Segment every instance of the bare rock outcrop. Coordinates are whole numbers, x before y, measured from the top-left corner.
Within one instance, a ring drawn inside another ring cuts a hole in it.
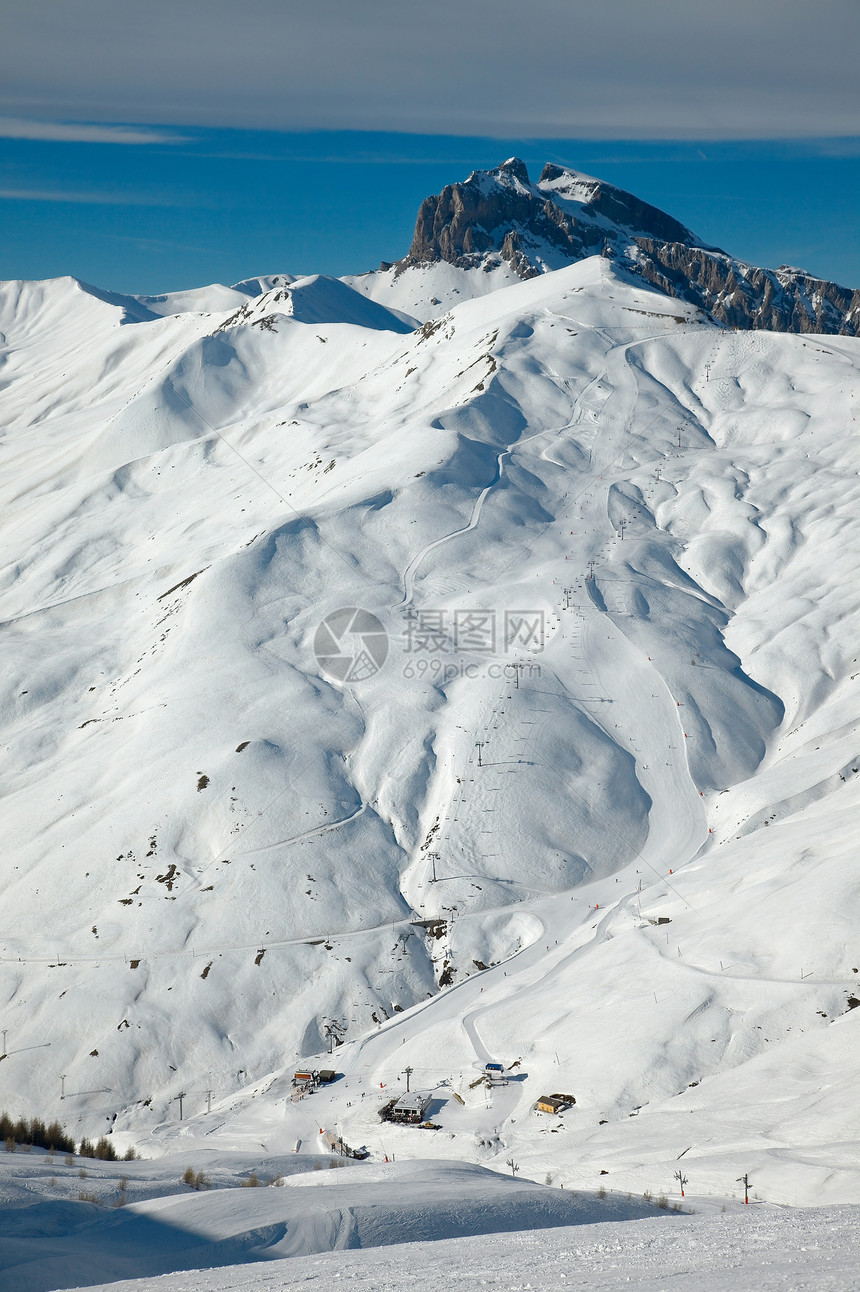
[[[860,290],[848,289],[785,265],[773,270],[751,266],[706,243],[670,215],[615,186],[549,162],[535,185],[521,159],[512,157],[491,171],[475,171],[465,181],[446,186],[439,194],[425,198],[419,210],[412,244],[400,267],[444,261],[467,270],[507,264],[522,278],[529,278],[594,254],[604,255],[669,296],[694,304],[717,321],[736,328],[860,336]]]

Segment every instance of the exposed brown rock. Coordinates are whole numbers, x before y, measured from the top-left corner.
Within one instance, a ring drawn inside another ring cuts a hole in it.
[[[784,266],[774,271],[751,266],[705,244],[671,216],[619,188],[547,162],[536,186],[531,182],[524,162],[514,157],[489,172],[474,172],[466,181],[450,185],[421,203],[412,244],[400,267],[444,261],[462,268],[492,267],[505,262],[523,279],[594,254],[604,255],[664,293],[697,306],[715,320],[736,328],[860,335],[860,293]]]

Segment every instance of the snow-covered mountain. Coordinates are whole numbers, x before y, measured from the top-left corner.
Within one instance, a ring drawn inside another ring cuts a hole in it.
[[[381,270],[393,269],[395,278],[405,269],[442,262],[488,274],[529,278],[596,254],[606,257],[667,295],[697,306],[717,321],[735,328],[860,336],[860,290],[850,290],[784,264],[774,271],[752,266],[708,244],[670,216],[620,188],[549,162],[534,185],[522,160],[512,157],[492,171],[478,171],[422,202],[411,247],[404,259]]]
[[[66,279],[0,288],[2,471],[3,799],[0,1104],[160,1153],[205,1144],[283,1152],[328,1130],[375,1153],[465,1159],[499,1167],[513,1154],[525,1175],[634,1191],[668,1188],[680,1154],[698,1192],[729,1192],[745,1169],[775,1201],[840,1201],[859,1197],[857,823],[860,776],[857,554],[860,477],[855,400],[860,340],[724,328],[682,296],[653,289],[628,255],[562,256],[528,277],[464,234],[473,264],[420,258],[350,281],[282,276],[156,298],[122,297]],[[381,1125],[376,1112],[410,1066],[413,1085],[434,1092],[434,1133]],[[590,205],[601,228],[623,229],[612,201],[546,170],[539,191],[579,230],[565,203]],[[342,1081],[293,1103],[291,1071],[334,1047]],[[511,165],[468,183],[492,196],[499,184],[533,202],[528,180]],[[577,1104],[559,1119],[530,1111],[538,1095],[573,1093]],[[507,1086],[479,1084],[489,1059],[509,1068]],[[661,237],[644,205],[631,238]]]

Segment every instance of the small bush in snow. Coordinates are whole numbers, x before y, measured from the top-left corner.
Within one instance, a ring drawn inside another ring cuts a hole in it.
[[[183,1183],[196,1190],[209,1189],[209,1180],[202,1171],[195,1172],[192,1166],[188,1166],[185,1171],[182,1178]]]

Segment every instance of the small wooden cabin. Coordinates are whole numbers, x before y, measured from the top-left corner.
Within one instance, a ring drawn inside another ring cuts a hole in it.
[[[535,1105],[536,1111],[547,1113],[560,1113],[566,1110],[570,1105],[569,1101],[554,1095],[541,1095]]]

